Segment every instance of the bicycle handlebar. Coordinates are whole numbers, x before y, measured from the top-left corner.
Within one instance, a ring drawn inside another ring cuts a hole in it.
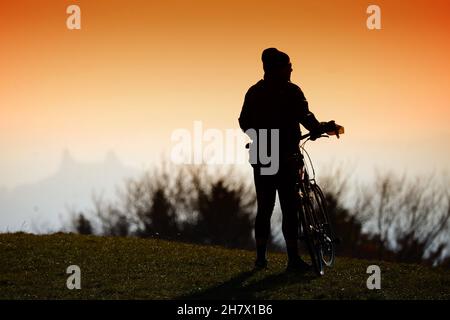
[[[309,134],[302,135],[300,138],[300,142],[302,140],[304,140],[311,137],[311,133],[307,133]],[[323,134],[317,137],[318,138],[329,138],[329,135],[325,134]]]
[[[337,130],[333,132],[327,132],[326,134],[322,134],[317,137],[316,139],[325,137],[329,139],[330,135],[336,135],[338,139],[339,138],[339,134],[343,134],[344,132],[344,127],[339,125],[337,125]],[[300,137],[300,141],[311,137],[311,132],[308,133]],[[247,143],[245,146],[246,149],[249,149],[250,145],[250,143]]]
[[[309,134],[302,135],[300,138],[300,141],[308,138],[311,136],[311,133],[307,133]],[[320,138],[324,137],[329,138],[329,135],[323,134],[319,136],[316,138]],[[250,146],[250,142],[245,145],[246,150],[247,148],[248,150]]]

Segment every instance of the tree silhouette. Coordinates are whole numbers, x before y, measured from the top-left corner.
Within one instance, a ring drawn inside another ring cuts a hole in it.
[[[81,212],[72,222],[77,233],[84,235],[89,235],[93,234],[93,231],[92,226],[89,220],[85,218],[85,217]]]
[[[171,166],[166,163],[138,178],[128,180],[121,195],[121,203],[107,203],[94,196],[94,209],[89,220],[84,213],[77,213],[72,221],[72,227],[77,233],[88,234],[93,232],[92,221],[98,221],[102,234],[112,236],[156,237],[171,240],[218,245],[234,248],[254,248],[253,232],[256,203],[255,194],[250,181],[236,174],[233,169],[226,171],[212,171],[204,166]],[[375,184],[361,187],[362,193],[351,195],[355,200],[352,206],[348,206],[348,178],[339,169],[320,181],[327,203],[331,222],[340,241],[337,247],[337,254],[353,257],[430,264],[450,265],[449,258],[444,257],[448,246],[450,219],[450,195],[447,180],[441,185],[436,184],[432,178],[414,181],[388,174],[378,176]],[[271,249],[280,247],[272,245]]]
[[[144,229],[139,231],[141,236],[156,236],[168,239],[174,238],[178,233],[178,227],[176,221],[176,210],[170,202],[163,189],[159,188],[152,193],[151,202],[148,210],[143,212],[140,218],[144,225]]]
[[[250,203],[246,203],[242,196],[246,193],[242,186],[236,189],[227,186],[223,178],[211,184],[210,192],[206,193],[204,190],[199,190],[198,197],[198,216],[197,221],[193,229],[198,242],[221,245],[229,247],[235,247],[248,248],[252,247],[253,242],[252,237],[253,224],[252,220],[253,208]]]

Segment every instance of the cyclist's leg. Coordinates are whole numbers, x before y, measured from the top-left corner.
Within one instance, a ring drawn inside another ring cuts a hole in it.
[[[276,194],[276,188],[274,176],[261,175],[258,168],[254,168],[254,177],[257,200],[257,212],[255,222],[255,236],[257,251],[257,261],[265,261],[266,257],[267,243],[271,232],[270,221],[275,204]]]
[[[299,228],[298,215],[298,205],[299,197],[297,188],[298,168],[296,164],[291,164],[280,169],[280,173],[278,178],[278,192],[282,214],[282,230],[286,243],[287,251],[289,260],[294,260],[298,259],[298,232]]]

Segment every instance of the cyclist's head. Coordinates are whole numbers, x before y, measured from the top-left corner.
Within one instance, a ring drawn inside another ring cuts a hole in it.
[[[289,56],[285,53],[275,48],[268,48],[263,51],[262,56],[263,68],[266,76],[269,77],[281,80],[290,81],[290,76],[292,71],[292,67]]]

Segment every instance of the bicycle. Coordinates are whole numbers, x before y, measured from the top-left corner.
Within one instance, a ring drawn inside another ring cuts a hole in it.
[[[311,138],[311,133],[301,136],[300,140],[306,140],[300,146],[300,154],[298,154],[303,163],[306,154],[310,164],[312,176],[311,177],[306,165],[302,165],[299,171],[298,191],[299,195],[299,223],[300,239],[304,240],[311,258],[311,262],[314,269],[319,276],[323,276],[325,267],[332,267],[335,262],[335,244],[338,242],[329,219],[327,206],[325,197],[321,189],[315,179],[315,171],[310,157],[304,146]],[[326,134],[322,134],[317,138],[326,137],[336,134],[338,138],[340,133],[344,133],[344,128],[339,126],[336,131]]]

